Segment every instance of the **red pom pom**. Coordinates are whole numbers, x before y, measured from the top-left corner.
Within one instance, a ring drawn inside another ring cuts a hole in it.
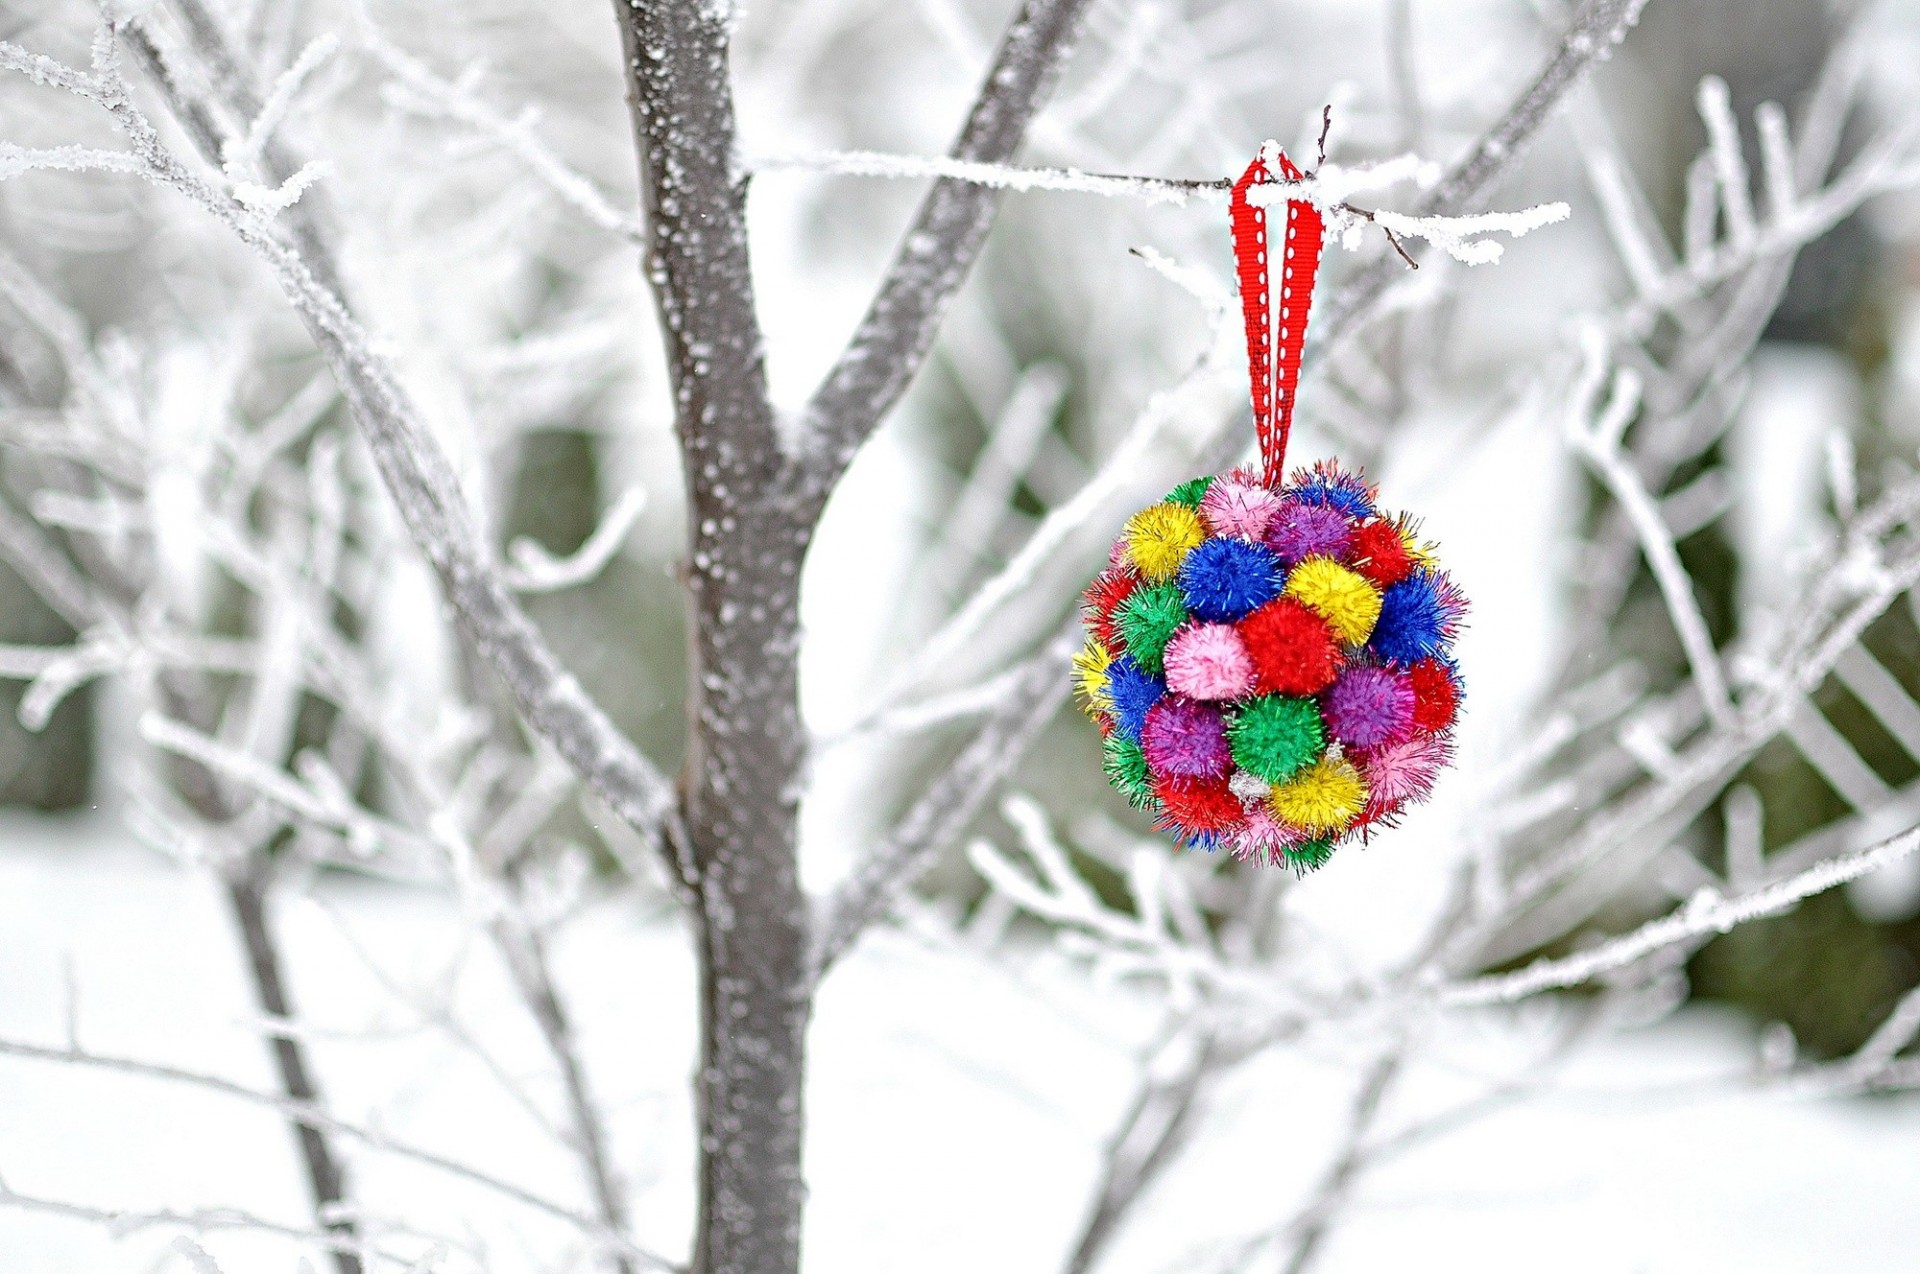
[[[1256,669],[1256,692],[1303,696],[1316,694],[1334,682],[1343,658],[1332,627],[1320,616],[1293,598],[1281,598],[1257,609],[1236,626]]]
[[[1119,608],[1139,585],[1140,577],[1134,571],[1110,569],[1097,576],[1083,594],[1083,613],[1085,627],[1110,651],[1118,653],[1119,646],[1114,627],[1114,616]]]
[[[1241,801],[1230,789],[1226,778],[1197,780],[1168,775],[1155,775],[1152,789],[1164,808],[1159,823],[1163,830],[1175,831],[1193,838],[1221,833],[1241,821],[1245,815]]]
[[[1458,689],[1449,670],[1437,660],[1427,658],[1411,668],[1410,677],[1415,695],[1414,724],[1416,729],[1423,732],[1439,732],[1451,726],[1456,716],[1459,697]]]
[[[1377,586],[1383,589],[1403,580],[1411,574],[1415,564],[1397,528],[1388,522],[1376,520],[1357,528],[1353,533],[1349,562],[1351,568]]]

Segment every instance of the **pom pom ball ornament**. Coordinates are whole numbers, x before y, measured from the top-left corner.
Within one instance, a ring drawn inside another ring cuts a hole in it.
[[[1407,517],[1386,511],[1360,476],[1325,462],[1285,477],[1284,460],[1323,231],[1322,215],[1309,201],[1287,200],[1284,240],[1270,253],[1266,207],[1247,196],[1256,185],[1302,179],[1302,173],[1270,142],[1231,189],[1230,218],[1247,335],[1252,405],[1263,468],[1193,479],[1129,519],[1104,570],[1085,591],[1083,613],[1089,640],[1074,661],[1079,698],[1104,735],[1105,771],[1114,786],[1182,843],[1302,872],[1324,866],[1336,848],[1386,824],[1424,798],[1449,760],[1462,685],[1450,652],[1466,603]]]

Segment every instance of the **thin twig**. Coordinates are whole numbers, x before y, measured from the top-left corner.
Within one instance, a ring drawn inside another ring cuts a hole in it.
[[[803,411],[799,448],[786,481],[811,522],[859,447],[891,409],[921,367],[948,306],[980,253],[999,206],[995,189],[945,177],[928,193],[860,326]],[[1024,0],[1006,32],[950,157],[961,162],[994,164],[1009,160],[1021,145],[1031,121],[1049,95],[1078,36],[1091,0]]]

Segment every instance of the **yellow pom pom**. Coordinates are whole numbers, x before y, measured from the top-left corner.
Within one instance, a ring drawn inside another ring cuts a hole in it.
[[[1162,503],[1137,512],[1127,523],[1125,531],[1129,555],[1134,564],[1149,581],[1160,582],[1170,579],[1177,573],[1187,553],[1201,544],[1205,537],[1203,523],[1195,511],[1179,504]]]
[[[1325,757],[1287,782],[1274,787],[1269,798],[1272,809],[1280,818],[1293,825],[1315,833],[1337,833],[1345,831],[1365,807],[1368,795],[1366,783],[1355,767],[1342,758]]]
[[[1284,592],[1324,617],[1342,642],[1349,645],[1364,644],[1372,631],[1382,608],[1382,597],[1369,581],[1328,557],[1312,557],[1301,562],[1290,575]]]
[[[1113,711],[1108,692],[1110,679],[1108,670],[1113,660],[1111,652],[1097,640],[1090,640],[1073,658],[1073,669],[1075,685],[1081,699],[1083,710],[1091,717],[1100,713]]]

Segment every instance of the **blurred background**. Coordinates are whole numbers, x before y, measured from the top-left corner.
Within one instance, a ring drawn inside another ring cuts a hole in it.
[[[1531,864],[1625,817],[1604,855],[1469,952],[1467,971],[1510,969],[1625,931],[1697,895],[1868,846],[1920,823],[1920,608],[1900,581],[1776,719],[1702,762],[1692,749],[1714,726],[1662,584],[1608,484],[1570,443],[1595,340],[1644,387],[1624,443],[1737,693],[1769,685],[1854,527],[1920,474],[1920,2],[1651,0],[1639,25],[1498,183],[1492,208],[1566,200],[1574,214],[1472,269],[1432,253],[1313,366],[1292,455],[1363,465],[1388,506],[1414,511],[1473,600],[1461,762],[1430,808],[1308,880],[1181,859],[1206,923],[1224,930],[1259,903],[1296,924],[1266,955],[1384,978],[1472,863]],[[431,782],[398,774],[378,733],[343,731],[325,695],[300,690],[257,759],[318,791],[313,755],[357,814],[255,836],[248,852],[293,865],[284,936],[307,1040],[346,1107],[494,1163],[526,1156],[531,1132],[463,1131],[500,1071],[548,1104],[531,1034],[496,1022],[513,979],[466,950],[512,900],[553,940],[616,1129],[636,1231],[671,1250],[683,1220],[691,979],[656,868],[527,744],[455,638],[303,331],[228,232],[176,198],[116,174],[33,172],[0,183],[0,482],[11,519],[32,518],[146,628],[193,647],[209,736],[253,748],[222,642],[270,649],[276,612],[254,574],[317,552],[305,528],[328,473],[343,584],[330,630],[473,828],[521,817],[513,847],[451,867],[391,828],[428,828]],[[684,700],[683,499],[653,307],[638,265],[633,157],[613,28],[602,4],[259,2],[222,9],[266,82],[330,39],[292,91],[283,135],[329,165],[314,204],[335,224],[348,287],[433,422],[503,558],[534,575],[587,549],[594,568],[526,600],[568,665],[663,769],[679,764]],[[1041,190],[1012,192],[919,380],[837,493],[806,567],[804,709],[817,743],[802,848],[810,885],[831,885],[947,761],[999,676],[1068,617],[1123,518],[1249,435],[1223,207]],[[1857,1055],[1920,982],[1920,858],[1911,857],[1638,971],[1619,1021],[1561,1089],[1385,1179],[1312,1259],[1345,1270],[1441,1246],[1517,1271],[1556,1228],[1628,1224],[1555,1268],[1904,1270],[1920,1232],[1919,1109],[1897,1092],[1779,1104],[1752,1077]],[[1169,990],[1106,974],[985,883],[960,845],[925,882],[916,913],[825,993],[817,1065],[814,1265],[1054,1269],[1071,1243],[1134,1061],[1156,1056]],[[176,694],[165,657],[106,648],[21,572],[0,563],[0,1025],[20,1038],[61,1032],[228,1073],[265,1066],[228,926],[189,869],[230,870],[236,807],[208,813],[142,721]],[[1543,64],[1572,8],[1555,0],[1163,0],[1101,4],[1021,163],[1180,179],[1236,174],[1265,137],[1305,152],[1329,102],[1335,163],[1459,156]],[[759,299],[776,402],[794,413],[844,345],[927,183],[835,172],[844,151],[935,157],[947,150],[1010,10],[1002,0],[766,0],[741,6],[734,56]],[[187,1097],[113,1095],[0,1056],[0,1179],[23,1193],[168,1199],[153,1170],[197,1127],[224,1150],[174,1183],[195,1208],[231,1203],[257,1142],[268,1213],[290,1197],[270,1112],[213,1117]],[[1346,1043],[1309,1042],[1298,1056],[1263,1056],[1212,1094],[1215,1140],[1167,1173],[1099,1269],[1277,1268],[1277,1248],[1201,1247],[1195,1213],[1266,1212],[1319,1179],[1298,1146],[1337,1146],[1337,1120],[1296,1109],[1300,1092],[1359,1073]],[[1154,833],[1103,781],[1092,726],[1063,710],[1020,765],[1016,783],[1099,898],[1135,915],[1130,867]],[[197,1268],[163,1225],[84,1237],[71,1218],[0,1210],[10,1270]],[[586,1268],[592,1259],[531,1220],[502,1228],[398,1166],[371,1204],[473,1236],[495,1269]],[[1516,1091],[1561,1020],[1520,1018],[1451,1037],[1429,1083]],[[0,78],[0,135],[21,147],[114,142],[99,115],[14,75]],[[4,0],[0,39],[83,62],[94,13],[71,0]],[[1383,251],[1371,238],[1327,255],[1323,299]],[[227,1269],[295,1268],[287,1246],[254,1234]],[[1744,239],[1725,164],[1731,145],[1760,230]],[[1627,812],[1683,769],[1685,793],[1636,823]],[[1020,820],[996,809],[970,839],[1017,844]],[[905,1114],[887,1131],[857,1095],[876,1090]],[[919,1185],[872,1183],[910,1154]],[[527,1173],[571,1178],[558,1149]]]

